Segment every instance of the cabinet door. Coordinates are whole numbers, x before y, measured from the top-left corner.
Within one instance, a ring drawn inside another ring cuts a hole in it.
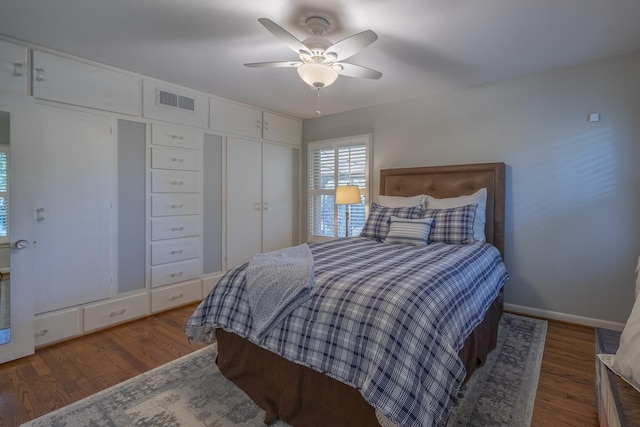
[[[263,138],[270,141],[281,142],[294,145],[301,145],[302,131],[302,125],[300,121],[286,117],[267,112],[263,112]]]
[[[34,288],[36,314],[110,297],[111,291],[111,213],[112,183],[114,179],[114,137],[111,132],[112,121],[108,116],[39,105],[35,105],[35,172],[36,242],[34,246]]]
[[[0,40],[0,90],[11,93],[23,95],[27,95],[27,77],[28,73],[27,60],[27,48]]]
[[[33,91],[34,97],[44,99],[133,115],[139,115],[140,98],[139,78],[115,71],[37,51],[33,51]]]
[[[291,246],[293,237],[293,200],[294,190],[292,148],[286,146],[264,142],[263,147],[263,243],[262,252],[268,252]]]
[[[227,149],[227,269],[249,261],[250,257],[261,252],[261,147],[261,142],[236,138],[228,138]]]
[[[242,105],[229,102],[214,98],[210,98],[210,128],[216,130],[227,133],[256,138],[261,138],[262,126],[262,114],[261,110]]]

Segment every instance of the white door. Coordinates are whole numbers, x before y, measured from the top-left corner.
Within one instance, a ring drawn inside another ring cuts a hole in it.
[[[34,249],[35,302],[36,314],[111,297],[111,209],[114,168],[115,139],[112,133],[112,118],[101,114],[77,111],[37,104],[34,109],[35,125],[35,198],[36,220],[35,230],[38,243]]]
[[[293,151],[290,147],[264,142],[263,147],[263,243],[262,252],[268,252],[292,246],[293,230]]]
[[[3,146],[6,157],[6,188],[2,185],[4,202],[8,202],[8,216],[3,217],[2,232],[2,243],[0,250],[3,259],[2,272],[0,303],[0,362],[1,363],[34,353],[34,319],[32,281],[32,253],[34,244],[33,225],[33,186],[34,182],[33,165],[33,108],[31,99],[25,96],[0,93],[0,142]]]
[[[261,192],[261,143],[257,141],[229,137],[227,141],[227,211],[226,215],[227,225],[227,269],[249,261],[251,257],[261,251],[261,213],[262,209]]]

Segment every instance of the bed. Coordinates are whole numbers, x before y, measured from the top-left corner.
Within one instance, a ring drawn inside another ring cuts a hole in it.
[[[361,237],[309,245],[316,263],[314,270],[317,290],[264,337],[256,338],[250,319],[237,320],[247,309],[238,289],[245,287],[245,265],[229,271],[184,326],[189,338],[206,342],[217,341],[218,353],[217,363],[222,373],[242,389],[266,412],[265,423],[270,424],[279,418],[294,426],[316,426],[443,425],[459,387],[485,359],[496,344],[498,322],[502,314],[503,286],[508,277],[501,258],[504,248],[504,163],[477,164],[380,170],[380,195],[397,197],[428,194],[439,199],[469,194],[486,187],[486,218],[484,232],[487,241],[466,245],[429,244],[428,255],[413,248],[401,270],[415,272],[387,283],[384,278],[400,268],[385,261],[403,245],[390,245]],[[345,294],[354,294],[357,301],[365,300],[366,320],[354,320],[351,316],[359,310],[347,305]],[[429,300],[421,287],[428,282],[421,275],[447,280],[447,286],[428,285],[442,294]],[[399,294],[411,296],[411,308],[394,309]],[[451,266],[441,267],[429,258],[422,264],[421,256],[450,259]],[[405,320],[387,320],[385,311],[402,312]],[[448,281],[456,269],[464,279]],[[350,279],[353,283],[345,282],[353,269],[359,272]],[[373,282],[382,282],[384,291],[374,287]],[[427,322],[422,317],[434,318]]]

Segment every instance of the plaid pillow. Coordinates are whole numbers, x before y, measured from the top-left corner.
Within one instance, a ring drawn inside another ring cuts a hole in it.
[[[428,239],[432,242],[438,242],[452,244],[470,244],[475,241],[474,237],[473,228],[477,204],[472,204],[464,206],[446,209],[427,209],[422,217],[427,218],[431,218],[435,221]]]
[[[376,203],[372,203],[369,214],[361,233],[360,236],[374,239],[381,241],[385,239],[389,231],[389,224],[391,216],[402,218],[416,219],[421,217],[424,212],[422,205],[410,207],[390,208],[382,206]]]
[[[415,245],[427,245],[429,241],[429,236],[434,220],[431,218],[408,219],[391,216],[390,221],[390,227],[385,243],[390,243],[394,244],[401,243]]]

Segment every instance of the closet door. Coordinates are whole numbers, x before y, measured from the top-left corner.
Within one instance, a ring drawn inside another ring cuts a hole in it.
[[[114,136],[112,132],[112,119],[103,115],[40,105],[35,105],[35,174],[36,242],[34,249],[34,289],[36,314],[111,297],[111,208],[112,184],[114,180]]]
[[[268,252],[292,246],[293,237],[293,200],[294,196],[293,173],[293,148],[286,146],[264,142],[263,147],[263,238],[262,252]]]
[[[262,209],[261,194],[261,145],[259,141],[230,137],[227,141],[227,264],[228,269],[248,261],[254,255],[261,252],[261,213]]]

